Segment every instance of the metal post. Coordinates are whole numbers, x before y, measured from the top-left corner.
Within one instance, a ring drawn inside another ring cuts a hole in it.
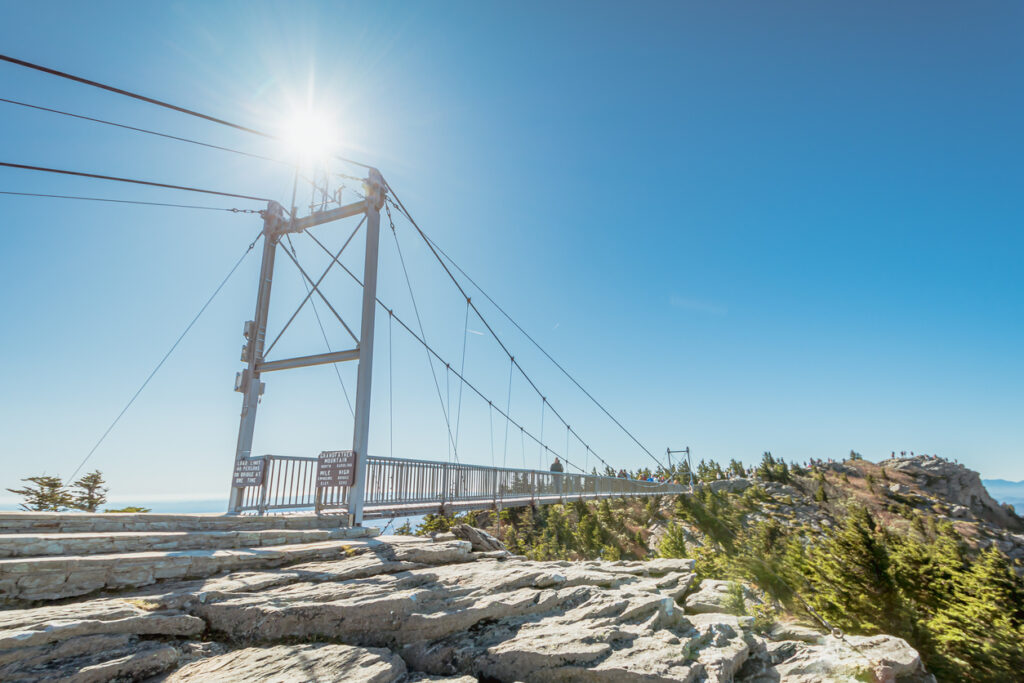
[[[236,380],[236,390],[244,395],[236,450],[235,463],[251,455],[257,408],[263,385],[259,378],[258,365],[262,360],[263,347],[265,342],[272,280],[279,228],[284,219],[283,206],[271,200],[264,215],[263,252],[257,300],[254,320],[246,324],[245,333],[247,340],[243,360],[247,360],[247,368],[241,372]],[[232,486],[229,498],[229,513],[237,513],[241,505],[243,489]]]
[[[363,520],[368,450],[369,424],[377,282],[380,210],[384,200],[384,183],[381,174],[375,169],[370,169],[365,186],[366,246],[361,324],[353,438],[353,450],[356,455],[355,482],[350,490],[348,511],[353,525],[361,526]]]

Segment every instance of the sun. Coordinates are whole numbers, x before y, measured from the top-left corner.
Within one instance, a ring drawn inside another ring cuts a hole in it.
[[[335,142],[335,131],[327,116],[321,112],[311,111],[301,111],[295,113],[288,121],[285,127],[284,141],[288,148],[301,162],[318,161],[327,158],[333,150]]]

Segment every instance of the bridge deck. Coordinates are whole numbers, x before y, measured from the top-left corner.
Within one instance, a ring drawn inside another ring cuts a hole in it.
[[[562,496],[550,495],[531,497],[527,496],[499,499],[451,501],[442,506],[445,512],[463,512],[490,509],[497,507],[507,508],[570,502],[579,499],[588,500],[617,497],[635,497],[655,495],[663,495],[662,491],[657,493],[627,494],[618,493],[578,494]],[[375,518],[433,513],[438,513],[443,510],[439,502],[418,502],[416,503],[377,505],[364,507],[364,517]]]

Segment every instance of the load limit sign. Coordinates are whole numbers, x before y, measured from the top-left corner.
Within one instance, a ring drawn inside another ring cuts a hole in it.
[[[355,471],[356,453],[350,449],[340,451],[325,451],[320,453],[318,457],[316,484],[318,488],[342,486],[348,487],[353,485],[355,481]]]
[[[233,486],[237,488],[255,486],[261,486],[264,482],[266,460],[262,459],[242,459],[236,461],[233,474]]]

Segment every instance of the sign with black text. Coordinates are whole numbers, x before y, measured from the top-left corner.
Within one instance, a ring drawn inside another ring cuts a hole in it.
[[[316,484],[318,488],[342,486],[348,487],[353,485],[355,481],[355,475],[356,453],[350,449],[341,451],[325,451],[320,453],[318,457]]]

